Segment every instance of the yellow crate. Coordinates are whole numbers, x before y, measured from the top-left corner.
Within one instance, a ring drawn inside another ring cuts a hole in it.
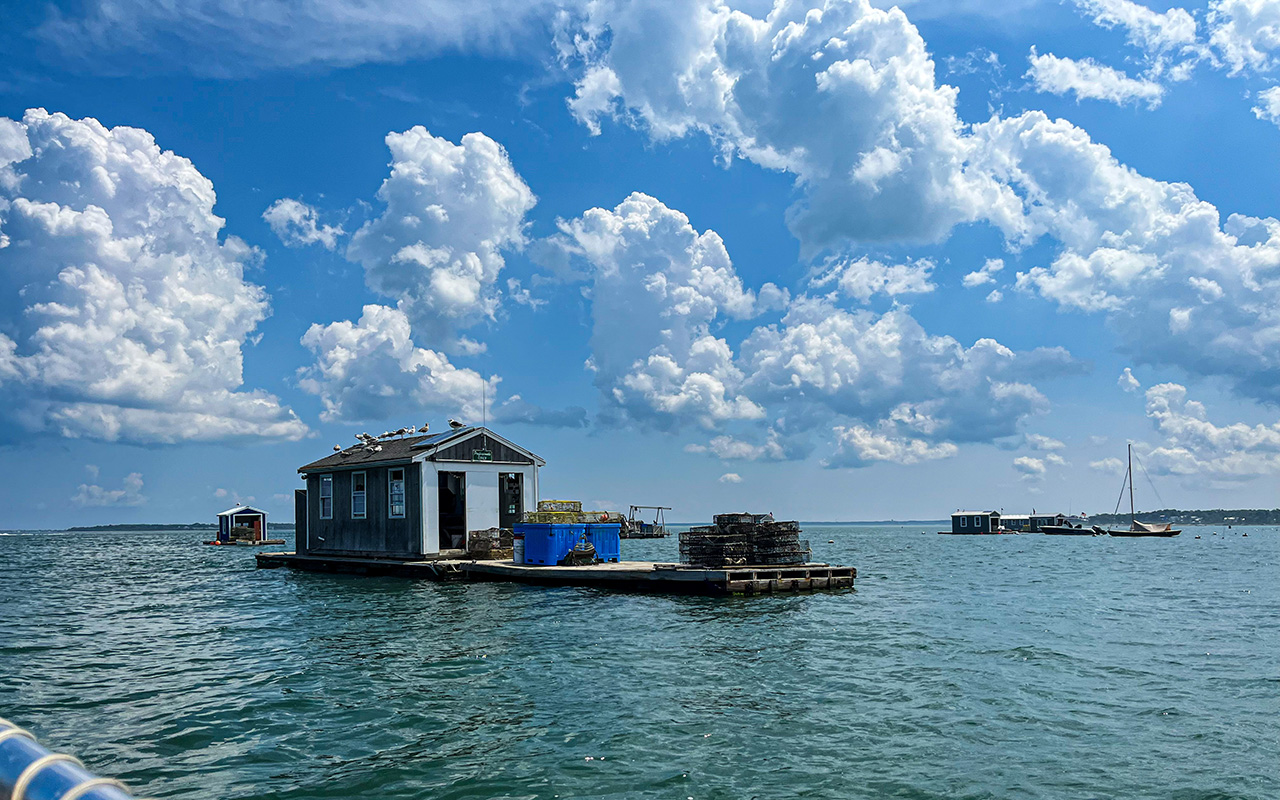
[[[538,502],[538,512],[551,513],[582,513],[582,505],[581,501],[564,500],[543,500]]]

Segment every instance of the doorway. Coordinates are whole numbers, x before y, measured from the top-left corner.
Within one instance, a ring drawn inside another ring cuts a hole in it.
[[[458,472],[439,472],[438,477],[438,509],[439,549],[463,549],[466,545],[466,474]]]
[[[521,473],[500,473],[499,491],[499,528],[511,529],[514,524],[521,521],[523,508],[523,486]]]

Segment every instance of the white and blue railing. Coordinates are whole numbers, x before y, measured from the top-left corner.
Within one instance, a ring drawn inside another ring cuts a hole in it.
[[[42,747],[31,733],[0,717],[0,800],[133,800],[133,796],[121,782],[113,779],[97,777],[88,771],[79,760],[69,755],[53,753]]]

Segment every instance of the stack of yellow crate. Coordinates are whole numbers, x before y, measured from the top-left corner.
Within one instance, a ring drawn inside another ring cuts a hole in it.
[[[625,516],[620,512],[596,511],[583,511],[581,501],[555,500],[544,500],[538,502],[538,512],[523,512],[522,522],[529,523],[570,524],[597,523],[621,523]]]

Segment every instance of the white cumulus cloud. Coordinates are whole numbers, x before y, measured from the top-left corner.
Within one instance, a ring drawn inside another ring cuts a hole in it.
[[[409,320],[401,310],[379,305],[366,305],[358,322],[340,321],[325,325],[313,324],[301,341],[315,355],[315,363],[300,370],[300,388],[320,397],[324,410],[320,418],[326,421],[375,421],[416,412],[420,409],[477,420],[482,416],[482,403],[493,407],[498,379],[485,379],[477,371],[455,367],[444,353],[416,346],[412,338]]]
[[[823,463],[829,467],[854,467],[865,466],[875,462],[889,462],[901,464],[911,464],[953,457],[958,451],[958,447],[949,441],[933,444],[923,440],[900,435],[893,430],[876,430],[860,425],[837,425],[832,431],[835,438],[835,450]]]
[[[899,8],[875,9],[865,0],[833,1],[812,9],[803,4],[780,3],[763,19],[712,0],[663,9],[642,3],[595,3],[572,35],[562,35],[562,56],[583,69],[572,110],[580,121],[595,130],[604,118],[631,120],[660,142],[698,132],[709,137],[727,158],[738,157],[794,175],[804,197],[787,212],[790,228],[810,251],[841,245],[847,240],[938,239],[958,223],[999,212],[1014,200],[984,174],[966,169],[973,149],[955,112],[956,89],[935,82],[934,66],[921,36]]]
[[[980,269],[966,274],[962,279],[962,283],[965,288],[972,288],[996,282],[995,275],[1004,269],[1004,260],[997,258],[992,258],[986,260]]]
[[[1015,470],[1021,474],[1024,479],[1036,480],[1042,478],[1045,474],[1047,470],[1043,459],[1027,456],[1017,457],[1013,462],[1013,466]]]
[[[1194,16],[1184,8],[1173,7],[1161,13],[1131,0],[1076,0],[1076,4],[1083,10],[1090,14],[1094,22],[1105,27],[1119,27],[1124,29],[1129,42],[1147,52],[1155,54],[1178,50],[1195,46],[1197,42],[1197,26]]]
[[[1029,60],[1030,68],[1027,74],[1037,91],[1059,95],[1074,94],[1077,99],[1095,99],[1122,105],[1130,103],[1145,103],[1149,109],[1160,105],[1164,92],[1163,86],[1155,81],[1131,78],[1122,72],[1087,58],[1079,60],[1056,56],[1050,53],[1038,54],[1033,47]]]
[[[344,232],[341,226],[324,225],[319,222],[319,214],[314,207],[291,198],[277,199],[262,215],[279,239],[288,246],[297,247],[313,244],[319,244],[326,249],[332,250],[336,248],[338,239]]]
[[[728,483],[737,484],[742,482],[742,477],[736,473],[726,473],[720,476],[719,481],[721,483]]]
[[[525,216],[537,201],[502,147],[483,133],[467,133],[457,146],[417,125],[402,133],[389,133],[385,139],[392,155],[391,173],[377,193],[384,207],[377,217],[362,225],[352,236],[345,255],[365,267],[367,284],[373,291],[395,300],[413,324],[415,335],[434,346],[452,346],[450,339],[458,329],[494,316],[499,306],[498,278],[505,264],[503,252],[524,246]]]
[[[127,475],[123,480],[122,488],[109,490],[95,484],[81,484],[71,500],[74,504],[84,507],[135,506],[146,504],[146,498],[142,493],[144,483],[141,473],[134,472]]]
[[[613,210],[591,209],[579,219],[562,223],[554,245],[589,268],[578,273],[559,261],[557,272],[587,280],[593,325],[591,361],[608,420],[626,419],[671,430],[692,423],[720,434],[692,450],[729,460],[804,458],[823,439],[837,448],[829,466],[858,465],[888,457],[916,461],[953,454],[956,441],[985,441],[1016,434],[1022,421],[1047,409],[1048,399],[1028,381],[1079,369],[1064,349],[1017,353],[988,338],[966,348],[950,337],[929,335],[904,307],[881,314],[837,306],[838,291],[826,297],[792,297],[768,283],[756,293],[742,285],[720,237],[713,231],[698,232],[684,215],[645,195],[634,194]],[[746,320],[781,306],[785,312],[778,323],[758,325],[741,339],[716,335],[717,329],[733,320]],[[843,262],[814,285],[828,285],[847,273]],[[883,286],[885,270],[870,268],[877,280],[856,284]],[[911,264],[911,275],[927,276],[925,264]]]
[[[1251,109],[1257,118],[1271,123],[1280,126],[1280,87],[1273,87],[1260,91],[1257,95],[1258,103]]]
[[[608,103],[576,110],[583,122],[614,118],[642,127],[657,141],[697,134],[707,136],[726,157],[740,157],[794,175],[804,196],[787,214],[792,230],[810,252],[868,240],[941,239],[959,222],[987,221],[1017,250],[1048,236],[1058,243],[1051,263],[1019,275],[1016,284],[1070,309],[1104,316],[1123,347],[1140,362],[1176,366],[1195,376],[1224,376],[1247,396],[1280,397],[1280,350],[1270,345],[1277,340],[1280,222],[1221,213],[1185,184],[1153,180],[1124,165],[1080,128],[1034,110],[965,127],[955,112],[956,89],[937,83],[924,41],[900,9],[876,10],[864,0],[832,0],[818,9],[781,3],[763,20],[714,0],[704,0],[679,13],[608,3],[595,4],[563,55],[582,70],[611,70],[617,94]],[[1184,16],[1176,13],[1135,37],[1170,52],[1187,40]],[[1125,4],[1103,3],[1097,8],[1119,24],[1145,25],[1141,12]]]
[[[216,199],[212,184],[185,158],[160,149],[149,132],[128,127],[106,128],[93,119],[78,120],[32,108],[20,122],[0,118],[0,245],[0,316],[8,322],[0,340],[0,405],[8,422],[22,430],[55,432],[64,436],[147,443],[249,439],[299,439],[308,429],[274,397],[260,390],[242,391],[243,345],[270,310],[264,289],[245,280],[244,273],[261,257],[237,237],[219,237],[225,222],[212,212]]]
[[[1275,0],[1215,0],[1210,3],[1206,21],[1210,31],[1210,44],[1226,63],[1232,75],[1244,71],[1267,72],[1277,65],[1276,53],[1280,50],[1280,3]]]
[[[1113,475],[1118,475],[1123,474],[1126,468],[1124,462],[1117,458],[1113,457],[1108,457],[1097,461],[1090,462],[1090,468],[1103,473]]]
[[[1146,391],[1146,412],[1165,441],[1145,454],[1146,466],[1155,473],[1230,479],[1242,479],[1280,472],[1280,423],[1251,425],[1240,423],[1218,425],[1209,420],[1207,411],[1203,404],[1187,398],[1187,388],[1178,384],[1167,383],[1154,386]]]
[[[1141,383],[1132,373],[1131,368],[1126,367],[1119,377],[1117,382],[1119,387],[1124,391],[1129,392],[1135,392],[1141,388]]]
[[[877,293],[892,297],[907,294],[921,294],[933,292],[937,287],[930,279],[936,263],[929,259],[910,260],[900,264],[887,264],[863,257],[855,260],[842,260],[831,265],[825,274],[814,282],[814,286],[825,286],[833,282],[842,293],[865,304]]]
[[[591,364],[607,413],[616,413],[644,423],[670,429],[691,421],[709,428],[729,419],[760,420],[764,410],[740,393],[743,376],[726,341],[711,332],[716,318],[747,319],[788,301],[788,294],[769,283],[757,293],[743,287],[722,240],[714,231],[697,232],[684,214],[649,196],[635,192],[612,210],[593,208],[574,220],[562,222],[556,244],[587,265],[592,319]]]
[[[866,311],[845,311],[821,299],[799,298],[778,325],[758,327],[742,343],[740,364],[749,377],[746,384],[750,397],[770,407],[786,407],[790,415],[836,414],[854,418],[881,433],[881,424],[935,440],[984,441],[1017,433],[1017,425],[1027,417],[1048,409],[1048,400],[1026,380],[1049,376],[1059,369],[1075,369],[1065,351],[1043,351],[1019,354],[993,340],[983,338],[967,348],[951,337],[930,335],[902,308],[879,315]]]

